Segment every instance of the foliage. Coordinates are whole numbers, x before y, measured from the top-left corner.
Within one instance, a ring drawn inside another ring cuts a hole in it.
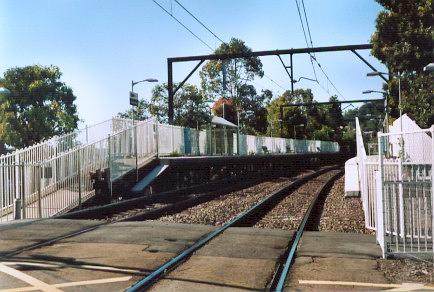
[[[148,109],[150,104],[143,99],[140,99],[138,104],[137,106],[127,110],[128,111],[118,113],[118,117],[128,119],[145,120],[149,118],[149,114]]]
[[[340,142],[342,139],[343,129],[345,125],[344,118],[340,106],[336,104],[328,105],[317,105],[310,89],[296,89],[293,94],[289,91],[285,91],[282,95],[271,101],[267,108],[268,112],[268,118],[269,126],[268,133],[274,136],[280,136],[288,138],[306,139],[329,140]],[[302,103],[313,103],[307,106],[289,106],[282,107],[282,119],[280,122],[280,107],[284,105]],[[332,96],[329,101],[337,101],[337,96]],[[280,125],[282,130],[280,134]]]
[[[193,128],[200,127],[210,122],[210,116],[209,109],[203,96],[197,88],[196,86],[190,84],[186,84],[179,89],[174,96],[174,123],[181,126]],[[158,122],[167,123],[168,121],[168,88],[167,84],[162,84],[154,87],[150,104],[148,108],[151,115],[157,118]]]
[[[222,117],[223,118],[235,124],[237,124],[237,110],[234,105],[233,103],[233,99],[220,98],[213,104],[212,109],[212,113],[216,116]]]
[[[313,96],[311,90],[298,89],[293,92],[287,90],[280,96],[270,102],[267,108],[268,112],[268,121],[270,125],[269,133],[275,136],[279,136],[289,138],[303,138],[307,136],[311,136],[312,132],[311,130],[314,126],[314,118],[317,117],[317,110],[316,106],[306,108],[298,107],[299,106],[281,107],[285,105],[304,102],[313,102]],[[282,120],[280,120],[280,111],[282,111]],[[312,122],[308,126],[308,119]],[[279,131],[281,127],[282,131]],[[312,116],[309,117],[310,113]]]
[[[265,134],[267,127],[266,110],[266,106],[271,99],[272,95],[271,91],[265,90],[258,94],[254,86],[250,84],[256,77],[263,77],[262,63],[258,57],[250,57],[221,60],[212,60],[207,62],[203,67],[200,73],[202,91],[209,101],[223,98],[231,100],[235,110],[240,112],[240,124],[243,132],[250,134]],[[232,38],[229,43],[225,43],[215,50],[215,54],[242,53],[248,53],[252,51],[244,42],[238,39]],[[232,116],[227,116],[230,121],[236,123],[236,115]]]
[[[47,138],[69,132],[77,127],[78,119],[76,106],[74,102],[76,98],[73,93],[72,89],[63,82],[60,81],[62,74],[57,66],[47,66],[34,65],[23,67],[17,67],[6,70],[2,79],[0,77],[0,85],[10,90],[11,94],[7,96],[0,96],[0,138],[1,142],[14,147],[26,147]]]
[[[429,127],[434,121],[434,107],[432,95],[434,91],[434,75],[421,70],[434,59],[433,47],[433,29],[434,17],[432,11],[432,0],[407,0],[403,1],[383,0],[376,0],[386,9],[379,13],[376,22],[376,30],[370,40],[373,46],[372,54],[386,64],[393,75],[402,74],[402,110],[415,120],[422,127]],[[399,117],[398,100],[398,83],[395,78],[389,82],[385,88],[390,91],[389,104],[391,111],[391,117]]]
[[[202,90],[208,99],[214,100],[221,97],[229,97],[234,99],[236,106],[241,96],[241,90],[242,86],[253,80],[255,76],[261,77],[263,76],[262,63],[258,57],[250,57],[246,58],[239,58],[224,60],[212,60],[207,62],[203,67],[200,73],[201,83]],[[221,44],[214,52],[216,54],[243,53],[249,53],[253,51],[246,46],[243,41],[235,38],[232,38],[230,42]],[[226,74],[222,74],[225,70]]]
[[[384,117],[384,113],[383,104],[377,103],[366,103],[359,107],[349,110],[344,113],[345,120],[347,120],[352,127],[355,128],[355,117],[359,117],[360,126],[364,132],[372,132],[376,133],[381,130],[382,124]]]

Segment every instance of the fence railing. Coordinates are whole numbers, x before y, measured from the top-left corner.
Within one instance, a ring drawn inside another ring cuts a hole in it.
[[[377,239],[383,248],[385,256],[392,254],[410,255],[420,258],[433,259],[433,211],[434,175],[433,171],[434,159],[434,125],[431,128],[413,132],[391,133],[379,133],[379,142],[380,164],[378,176],[380,183],[377,188],[379,197],[377,201],[380,205],[377,221],[382,225],[377,231]]]
[[[216,128],[200,131],[195,129],[159,124],[158,127],[158,149],[159,155],[243,155],[264,154],[275,153],[273,154],[298,153],[333,152],[339,152],[339,145],[337,142],[314,140],[306,140],[290,139],[275,137],[258,136],[239,134],[230,129]]]
[[[358,173],[359,175],[360,190],[362,203],[365,219],[365,227],[372,230],[376,228],[376,203],[375,176],[375,172],[378,168],[378,160],[376,156],[367,156],[365,148],[362,134],[362,130],[360,126],[358,118],[356,118],[356,140],[357,158],[359,169]]]
[[[7,221],[16,218],[42,218],[65,212],[80,205],[95,194],[91,176],[98,170],[105,170],[108,176],[110,191],[113,182],[132,170],[136,169],[157,155],[242,155],[280,153],[339,152],[339,145],[334,142],[263,137],[248,135],[237,135],[233,130],[223,129],[210,129],[201,131],[193,129],[156,123],[153,119],[134,123],[130,120],[120,119],[113,119],[60,137],[54,138],[34,146],[0,157],[0,221]],[[40,152],[44,155],[35,154]]]
[[[154,122],[150,120],[137,123],[134,127],[129,120],[114,119],[109,125],[108,132],[104,138],[97,140],[102,137],[96,135],[91,139],[87,140],[92,142],[82,145],[77,144],[75,147],[42,161],[36,161],[32,163],[15,163],[14,156],[5,157],[11,162],[7,165],[0,165],[0,221],[6,221],[11,220],[15,217],[26,218],[41,218],[67,211],[79,205],[94,194],[94,190],[91,180],[91,175],[97,170],[110,169],[110,183],[136,167],[136,161],[140,165],[148,158],[156,154],[156,147],[154,135]],[[15,204],[19,204],[20,214],[14,214]],[[135,143],[135,141],[146,141],[146,143]],[[110,135],[111,131],[118,131]]]

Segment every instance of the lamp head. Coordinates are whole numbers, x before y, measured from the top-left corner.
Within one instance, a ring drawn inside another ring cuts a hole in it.
[[[7,96],[11,94],[11,91],[9,89],[2,87],[0,87],[0,95],[2,95]]]
[[[427,72],[434,72],[434,63],[432,63],[428,64],[428,65],[424,67],[424,71]]]

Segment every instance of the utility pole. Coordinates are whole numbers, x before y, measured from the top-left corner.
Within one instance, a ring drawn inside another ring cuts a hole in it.
[[[290,67],[291,75],[290,73],[291,77],[290,75],[291,83],[291,93],[294,93],[294,86],[295,80],[294,82],[293,63],[293,55],[291,52],[290,57]]]

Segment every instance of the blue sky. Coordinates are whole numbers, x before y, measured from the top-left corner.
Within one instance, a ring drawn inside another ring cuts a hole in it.
[[[63,73],[63,81],[72,87],[77,98],[79,118],[89,124],[101,121],[129,108],[128,93],[132,79],[138,80],[150,77],[156,78],[161,82],[167,82],[166,58],[171,57],[212,53],[209,49],[191,35],[150,0],[0,0],[0,75],[8,68],[33,64],[48,65],[58,65]],[[214,0],[178,0],[226,42],[233,36],[242,39],[254,50],[297,48],[306,47],[295,2],[291,0]],[[375,17],[382,8],[375,1],[345,0],[305,0],[306,7],[314,46],[326,46],[368,43],[375,26]],[[369,68],[349,52],[316,54],[319,62],[345,99],[374,98],[379,96],[365,96],[360,93],[367,89],[381,90],[381,78],[366,78]],[[264,72],[282,87],[265,78],[255,81],[258,90],[271,89],[275,95],[290,87],[289,79],[277,57],[263,57]],[[214,48],[220,43],[181,9],[173,0],[157,0]],[[297,79],[302,76],[313,78],[312,68],[307,56],[299,55],[294,58],[294,74]],[[320,101],[328,99],[329,94],[311,81],[303,81],[296,84],[296,88],[312,88],[316,99]],[[195,64],[185,63],[174,67],[174,81],[181,81]],[[134,87],[141,98],[149,98],[152,84],[143,83]],[[337,93],[317,68],[318,78],[324,88],[328,87],[331,94]],[[360,51],[378,69],[385,70],[384,66],[366,51]],[[198,73],[189,82],[198,84]]]

